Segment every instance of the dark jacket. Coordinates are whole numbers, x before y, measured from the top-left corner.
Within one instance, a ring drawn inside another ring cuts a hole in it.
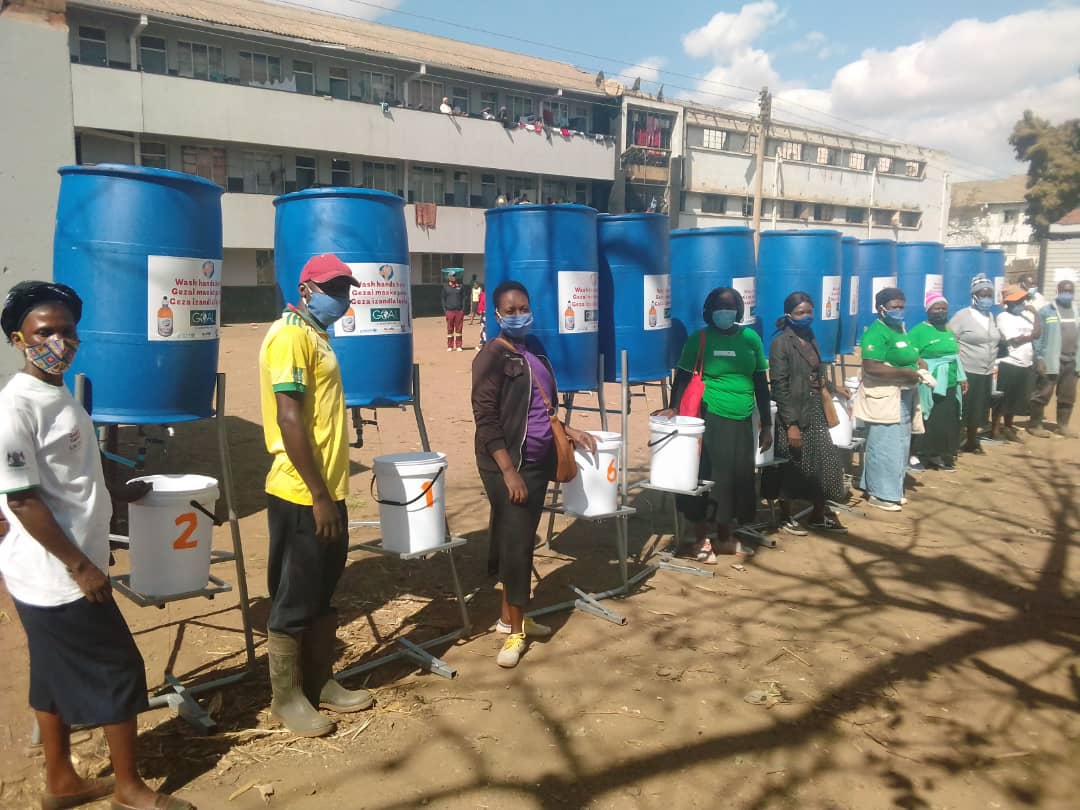
[[[456,310],[463,310],[465,290],[464,285],[453,286],[448,283],[442,287],[441,300],[442,306],[444,313]]]
[[[784,328],[771,342],[769,354],[769,371],[772,395],[777,404],[778,422],[784,429],[794,424],[805,430],[810,424],[811,407],[820,407],[820,389],[823,384],[830,393],[834,390],[829,376],[827,364],[821,362],[816,342],[812,340],[800,347],[800,339],[792,328]],[[812,367],[805,355],[818,356],[817,368]]]
[[[472,407],[476,427],[475,450],[478,469],[495,472],[499,469],[493,458],[494,451],[506,448],[516,469],[521,467],[528,415],[533,389],[532,370],[524,356],[511,348],[502,340],[496,339],[487,343],[474,359],[472,367]],[[540,358],[555,379],[552,367],[536,341],[530,338],[526,340],[526,347]]]

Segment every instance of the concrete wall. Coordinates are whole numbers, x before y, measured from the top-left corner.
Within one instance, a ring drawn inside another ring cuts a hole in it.
[[[26,279],[52,279],[52,245],[59,180],[56,168],[75,162],[67,31],[63,18],[63,2],[51,2],[53,14],[40,10],[43,3],[35,3],[33,10],[17,0],[0,12],[0,109],[4,121],[0,126],[0,218],[5,236],[0,239],[0,296],[5,296],[12,285]],[[4,344],[0,348],[0,379],[22,366],[21,358]]]

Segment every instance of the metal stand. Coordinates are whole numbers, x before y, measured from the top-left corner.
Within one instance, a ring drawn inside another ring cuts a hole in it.
[[[407,406],[412,405],[423,452],[431,452],[430,443],[421,407],[420,380],[420,364],[412,364],[412,398],[395,405],[400,410],[404,410]],[[363,426],[370,425],[379,428],[377,413],[378,406],[369,407],[375,414],[374,419],[364,419],[362,415],[363,406],[356,406],[351,409],[354,428],[357,434],[357,441],[353,443],[353,447],[361,448],[364,444],[363,435]]]
[[[690,492],[655,486],[647,480],[643,480],[630,486],[630,490],[642,490],[662,493],[663,498],[672,495],[673,533],[673,541],[676,552],[682,543],[682,519],[678,509],[677,499],[673,496],[684,495],[695,497],[705,495],[713,489],[714,481],[699,481],[697,488]],[[663,570],[710,578],[714,576],[714,572],[693,566],[674,562],[676,557],[674,552],[662,551],[658,553],[659,561],[656,567]],[[659,532],[653,535],[656,539],[655,544],[649,543],[654,548],[658,545],[662,536]],[[639,562],[646,563],[647,559],[639,558]]]

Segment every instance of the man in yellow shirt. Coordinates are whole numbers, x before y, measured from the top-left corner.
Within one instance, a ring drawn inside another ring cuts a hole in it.
[[[339,365],[329,342],[328,329],[349,309],[351,288],[356,283],[348,266],[331,253],[312,257],[301,271],[299,304],[290,305],[266,335],[259,354],[260,390],[265,443],[273,458],[265,487],[268,497],[269,548],[268,573],[271,608],[268,623],[268,643],[273,715],[294,734],[318,737],[333,731],[334,723],[318,711],[318,706],[345,713],[365,709],[374,703],[370,692],[346,690],[332,678],[337,617],[330,600],[345,566],[347,550],[347,496],[349,469],[346,409]]]

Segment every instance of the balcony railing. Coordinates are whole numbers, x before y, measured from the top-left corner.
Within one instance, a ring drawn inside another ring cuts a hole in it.
[[[669,168],[671,157],[671,150],[659,148],[634,145],[626,149],[622,154],[620,159],[622,168],[627,179],[633,182],[659,183],[666,184],[669,178]]]

